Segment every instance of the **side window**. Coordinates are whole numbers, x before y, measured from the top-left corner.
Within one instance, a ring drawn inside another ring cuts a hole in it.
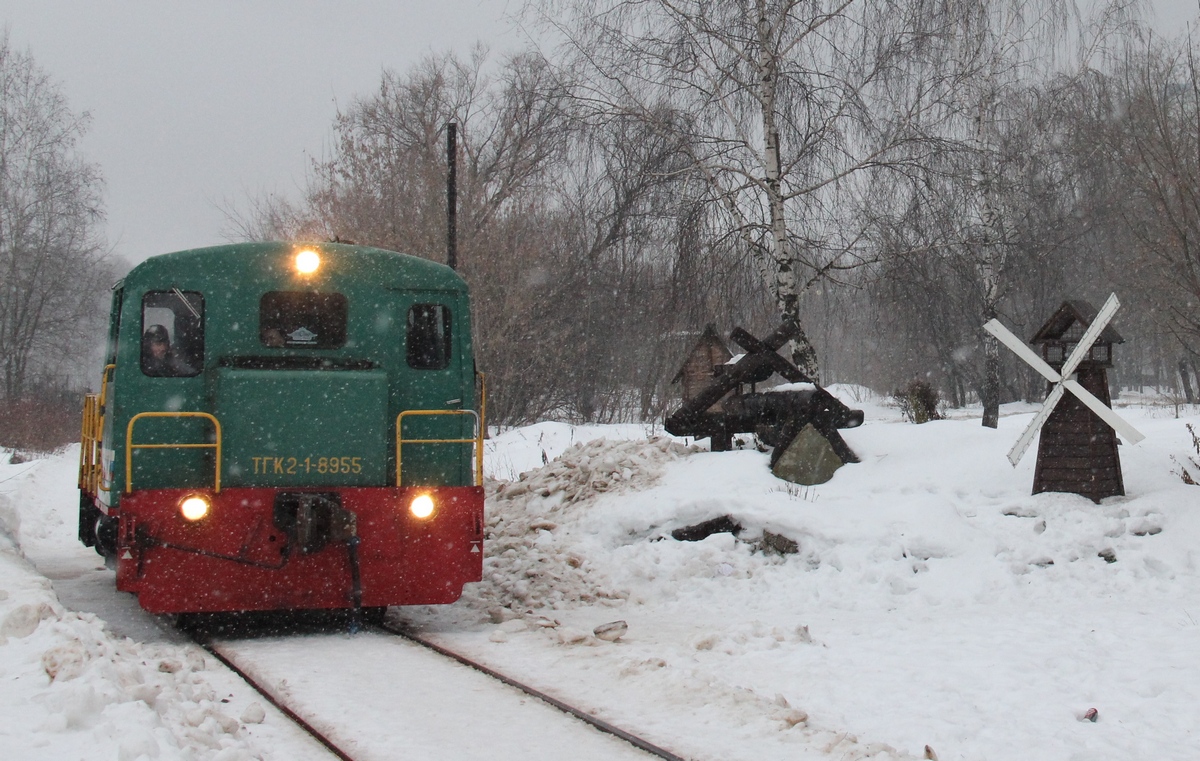
[[[451,337],[451,312],[446,306],[439,304],[415,304],[408,311],[406,349],[408,366],[418,369],[443,369],[449,366],[452,346]]]
[[[153,377],[190,377],[201,373],[204,356],[204,301],[202,293],[172,289],[168,291],[154,291],[144,294],[142,305],[141,369],[145,375]]]
[[[267,292],[260,298],[260,341],[265,346],[275,348],[312,348],[327,349],[340,347],[345,343],[347,322],[347,298],[338,293],[292,292]]]

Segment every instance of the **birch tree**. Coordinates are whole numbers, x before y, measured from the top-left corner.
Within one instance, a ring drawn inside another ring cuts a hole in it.
[[[662,131],[683,130],[693,169],[706,180],[708,198],[725,216],[727,230],[738,237],[773,297],[780,318],[800,326],[801,300],[812,285],[862,263],[858,234],[847,213],[860,173],[879,166],[902,170],[930,147],[917,127],[937,88],[910,76],[936,37],[928,25],[946,24],[946,17],[921,13],[916,4],[870,0],[611,0],[602,3],[582,2],[540,4],[540,18],[563,38],[575,96],[598,122],[619,115],[635,115]],[[819,380],[816,354],[802,328],[791,352],[797,365],[810,379]]]
[[[1052,66],[1074,9],[1072,3],[1059,0],[1014,0],[974,5],[960,17],[959,41],[962,58],[954,63],[967,69],[958,99],[961,114],[971,121],[965,127],[970,159],[969,210],[962,222],[960,245],[973,263],[982,303],[981,324],[996,317],[1011,284],[1011,267],[1019,222],[1033,211],[1030,205],[1036,183],[1028,182],[1038,169],[1031,162],[1050,157],[1036,135],[1026,131],[1045,80],[1053,75]],[[983,374],[979,389],[985,427],[998,428],[1000,393],[1000,358],[998,341],[990,334],[983,337]]]

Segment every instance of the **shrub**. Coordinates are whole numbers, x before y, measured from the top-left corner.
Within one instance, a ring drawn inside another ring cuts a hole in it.
[[[1200,472],[1200,439],[1190,422],[1186,427],[1192,439],[1192,445],[1197,455],[1186,455],[1187,463],[1181,462],[1173,455],[1169,458],[1179,466],[1179,472],[1177,473],[1183,482],[1190,485],[1197,485],[1197,480],[1192,475],[1190,471],[1193,470]]]
[[[0,446],[28,452],[51,452],[65,445],[79,440],[81,422],[82,394],[45,394],[10,400],[0,400]]]
[[[940,397],[938,390],[925,380],[913,380],[906,387],[894,390],[891,395],[906,419],[918,424],[924,423],[930,420],[937,420],[943,418],[939,411]]]

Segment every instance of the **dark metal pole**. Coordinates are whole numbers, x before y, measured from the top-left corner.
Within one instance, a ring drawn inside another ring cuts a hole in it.
[[[447,210],[448,216],[447,239],[447,264],[452,269],[456,269],[457,263],[457,200],[456,179],[457,161],[456,138],[457,124],[452,122],[447,124],[447,162],[448,166],[447,187]]]

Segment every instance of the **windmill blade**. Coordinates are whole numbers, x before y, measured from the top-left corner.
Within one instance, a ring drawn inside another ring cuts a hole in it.
[[[1008,459],[1015,468],[1030,445],[1034,437],[1044,424],[1064,393],[1063,384],[1057,384],[1052,389],[1042,407],[1032,420],[1008,454]]]
[[[1113,411],[1113,410],[1098,399],[1075,380],[1069,379],[1064,381],[1062,385],[1078,398],[1106,423],[1132,444],[1136,444],[1146,437]]]
[[[1086,357],[1092,345],[1111,320],[1120,305],[1119,301],[1114,292],[1108,299],[1095,318],[1084,333],[1073,351],[1064,363],[1061,373],[1062,377],[1070,377],[1077,367]]]
[[[997,319],[992,319],[982,327],[998,339],[1048,380],[1054,383],[1061,381],[1063,376],[1056,371],[1014,334],[1005,328]]]

